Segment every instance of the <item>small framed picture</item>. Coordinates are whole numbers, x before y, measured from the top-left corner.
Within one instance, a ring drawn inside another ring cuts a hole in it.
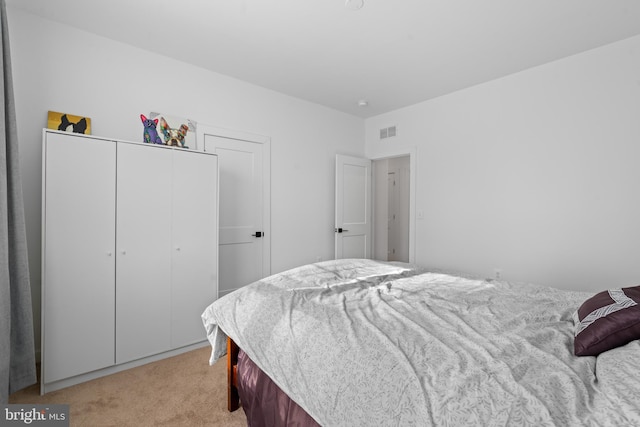
[[[49,111],[48,114],[47,128],[57,130],[76,133],[87,134],[87,135],[91,134],[91,118],[86,117],[57,112],[53,111]]]

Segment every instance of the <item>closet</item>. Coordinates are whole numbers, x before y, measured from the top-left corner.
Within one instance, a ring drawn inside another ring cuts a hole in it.
[[[218,163],[216,155],[177,148],[109,139],[55,131],[45,130],[43,134],[42,347],[42,393],[53,390],[204,345],[207,339],[200,315],[217,296]]]

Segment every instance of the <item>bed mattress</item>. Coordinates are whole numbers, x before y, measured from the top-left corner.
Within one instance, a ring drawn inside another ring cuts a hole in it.
[[[263,279],[217,300],[207,308],[202,317],[212,346],[211,363],[224,355],[228,334],[256,365],[319,424],[329,426],[441,425],[447,426],[527,426],[640,425],[639,381],[635,376],[640,347],[637,341],[594,357],[576,357],[573,353],[573,312],[590,294],[524,284],[485,280],[433,271],[406,264],[358,260],[336,260],[304,266]]]

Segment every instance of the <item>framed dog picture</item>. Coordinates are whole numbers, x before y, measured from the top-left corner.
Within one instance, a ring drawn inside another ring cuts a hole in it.
[[[48,111],[48,115],[47,128],[57,130],[76,133],[87,134],[87,135],[91,134],[91,118],[52,111]]]
[[[155,112],[150,112],[149,119],[158,119],[158,133],[165,144],[193,150],[198,150],[197,140],[196,136],[197,124],[194,120]]]

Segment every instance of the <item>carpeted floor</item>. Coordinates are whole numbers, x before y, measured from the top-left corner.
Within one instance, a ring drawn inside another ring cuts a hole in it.
[[[247,426],[246,418],[242,409],[229,413],[226,408],[227,403],[226,382],[226,361],[223,357],[213,366],[208,365],[210,346],[184,354],[111,375],[40,396],[38,384],[13,394],[9,398],[9,403],[52,404],[70,404],[70,427],[81,427],[116,426],[120,427],[137,426],[220,426],[228,427]]]

